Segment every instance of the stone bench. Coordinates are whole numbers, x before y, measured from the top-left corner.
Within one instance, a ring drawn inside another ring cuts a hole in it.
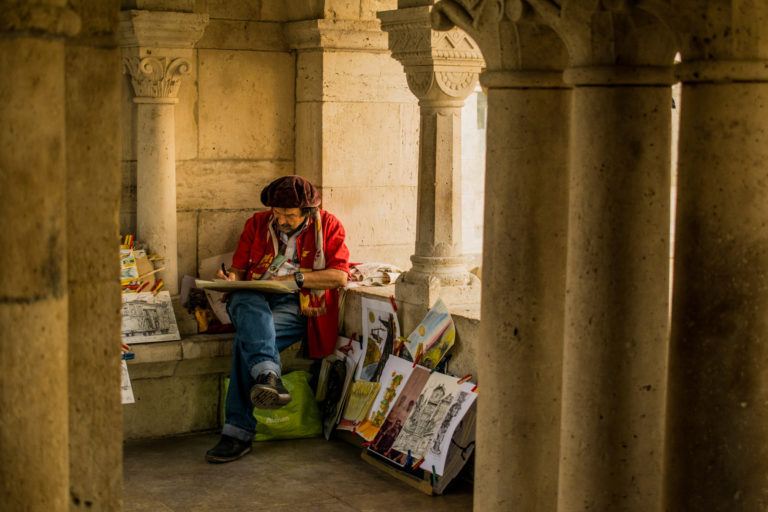
[[[136,403],[123,405],[123,439],[158,437],[198,431],[212,430],[220,427],[220,412],[223,399],[223,382],[230,370],[234,333],[208,335],[204,334],[189,335],[178,341],[158,342],[131,345],[135,358],[127,362]],[[299,370],[309,370],[313,361],[298,355],[302,343],[298,342],[283,351],[281,357],[284,372]]]
[[[206,334],[191,334],[198,328],[194,318],[179,306],[175,305],[183,340],[131,345],[136,359],[127,361],[136,403],[123,405],[124,439],[159,437],[199,431],[208,431],[220,428],[220,412],[223,399],[223,381],[229,374],[234,333],[212,335]],[[462,375],[470,373],[476,376],[475,351],[480,335],[479,308],[452,311],[457,333],[457,343],[452,349],[451,372]],[[394,286],[352,288],[348,291],[343,303],[341,332],[348,334],[362,332],[362,297],[386,300],[394,293]],[[284,373],[295,370],[309,370],[314,361],[299,356],[300,343],[296,343],[281,353]],[[407,324],[400,327],[408,334],[415,326],[414,321],[401,318],[423,318],[423,312],[409,314],[402,304],[398,316]]]

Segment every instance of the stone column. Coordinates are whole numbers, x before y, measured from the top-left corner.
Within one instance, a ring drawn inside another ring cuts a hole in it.
[[[120,95],[122,79],[120,72],[120,53],[116,38],[120,4],[118,0],[82,0],[75,7],[83,21],[80,35],[68,41],[66,51],[67,212],[69,325],[69,491],[71,510],[120,510],[122,506],[122,413],[120,386],[120,293],[117,240],[119,232],[116,214],[119,209],[121,176],[120,169]]]
[[[484,62],[477,44],[461,29],[455,28],[448,31],[434,31],[430,22],[431,5],[379,12],[383,30],[389,33],[389,45],[393,57],[403,64],[410,89],[419,98],[420,114],[417,219],[415,254],[411,255],[412,268],[402,275],[396,284],[396,296],[400,301],[428,308],[440,297],[449,305],[475,305],[479,302],[480,286],[478,279],[467,271],[461,249],[461,110],[465,99],[472,91]]]
[[[130,74],[137,106],[137,239],[146,243],[150,251],[160,256],[166,269],[158,275],[164,280],[165,288],[173,294],[179,292],[176,207],[176,179],[174,109],[182,76],[189,73],[194,57],[194,45],[201,38],[208,19],[207,15],[172,12],[136,11],[121,12],[120,31],[124,70]]]
[[[567,161],[570,91],[562,82],[560,73],[518,72],[481,74],[481,83],[488,86],[488,145],[486,179],[484,240],[483,259],[483,292],[480,361],[479,367],[483,398],[479,404],[482,421],[478,423],[477,476],[500,470],[499,480],[475,479],[475,508],[479,510],[505,510],[511,503],[521,510],[555,511],[557,502],[563,322],[567,231]],[[501,422],[490,418],[507,418]]]
[[[437,3],[436,27],[447,28],[456,23],[468,32],[482,49],[488,68],[479,78],[488,95],[488,107],[481,335],[478,350],[479,386],[474,510],[488,511],[526,510],[555,511],[557,507],[563,328],[568,204],[568,136],[570,112],[570,88],[562,82],[562,68],[568,63],[565,48],[555,33],[520,14],[511,21],[487,3],[484,9],[473,11],[474,19],[465,19],[466,7],[452,2]]]
[[[69,510],[67,351],[67,278],[66,193],[65,38],[79,32],[80,18],[60,2],[49,2],[5,4],[0,12],[0,180],[0,223],[5,244],[0,254],[0,323],[3,327],[0,351],[0,510]]]
[[[735,1],[728,13],[714,17],[701,15],[717,11],[698,2],[688,2],[688,22],[680,27],[685,40],[678,75],[682,82],[675,265],[670,352],[666,502],[666,510],[764,511],[768,505],[768,373],[766,369],[768,342],[768,146],[768,3]]]
[[[574,68],[565,75],[574,85],[571,148],[570,204],[564,362],[559,510],[615,510],[660,511],[668,308],[670,147],[671,125],[671,70],[633,69],[627,77],[621,68]]]

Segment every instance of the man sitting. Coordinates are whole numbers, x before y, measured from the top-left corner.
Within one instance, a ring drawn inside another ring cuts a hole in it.
[[[233,292],[228,299],[227,310],[236,330],[229,386],[225,403],[226,419],[220,442],[206,453],[206,461],[214,463],[231,462],[250,452],[256,424],[253,414],[254,406],[263,409],[278,409],[292,400],[281,380],[280,352],[305,336],[311,358],[321,358],[332,353],[337,339],[338,303],[337,289],[347,283],[349,252],[344,242],[345,234],[343,226],[332,214],[318,208],[321,201],[318,191],[309,181],[299,176],[279,177],[261,192],[261,202],[272,210],[255,213],[246,223],[230,267],[225,274],[221,269],[218,277],[230,280],[255,280],[262,279],[294,281],[299,289],[298,293],[268,293],[244,290]]]

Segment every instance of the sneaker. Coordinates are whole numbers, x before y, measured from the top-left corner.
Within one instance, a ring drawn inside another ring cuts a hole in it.
[[[277,409],[282,407],[291,401],[291,395],[284,386],[280,378],[275,373],[269,372],[260,375],[256,380],[256,384],[251,388],[250,395],[251,401],[257,409]]]
[[[221,439],[217,445],[206,453],[206,460],[210,463],[224,463],[233,461],[238,459],[250,452],[252,447],[252,442],[246,442],[227,435],[222,435]]]

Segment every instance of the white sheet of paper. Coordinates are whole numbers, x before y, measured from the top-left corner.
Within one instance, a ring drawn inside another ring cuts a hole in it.
[[[129,375],[126,361],[122,359],[121,364],[121,384],[122,404],[129,404],[135,402]]]

